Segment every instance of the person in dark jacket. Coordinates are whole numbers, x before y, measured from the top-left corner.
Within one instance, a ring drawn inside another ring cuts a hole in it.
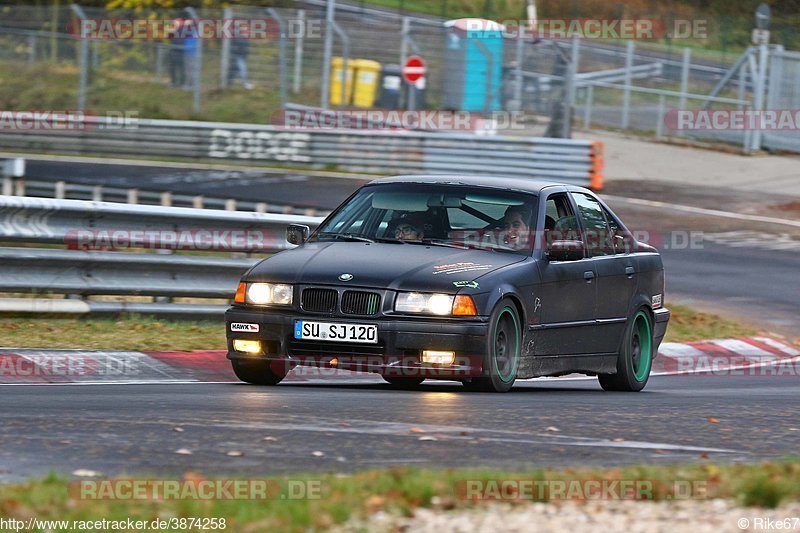
[[[182,37],[181,32],[183,25],[183,20],[179,18],[173,21],[173,25],[168,36],[170,41],[168,59],[170,79],[172,87],[182,87],[185,82],[184,49],[184,41]]]
[[[247,26],[237,29],[236,36],[231,41],[230,48],[231,62],[228,74],[229,85],[238,75],[243,87],[249,90],[253,88],[253,84],[249,80],[248,75],[247,58],[249,54],[249,33],[246,27]]]

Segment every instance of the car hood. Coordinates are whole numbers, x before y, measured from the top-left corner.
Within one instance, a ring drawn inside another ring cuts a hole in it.
[[[519,254],[405,244],[342,242],[314,242],[280,253],[257,264],[246,276],[246,281],[265,281],[302,284],[341,285],[402,290],[454,292],[458,289],[454,282],[469,282],[498,269],[524,260],[525,256]],[[351,274],[353,279],[345,283],[338,278],[343,274]]]

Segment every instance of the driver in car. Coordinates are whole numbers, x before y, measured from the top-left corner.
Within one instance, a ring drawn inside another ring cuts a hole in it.
[[[423,224],[417,221],[415,217],[409,216],[401,219],[397,224],[394,231],[394,235],[396,239],[411,241],[423,240],[424,236]]]
[[[504,243],[513,249],[518,250],[526,248],[530,245],[531,239],[530,229],[528,224],[532,215],[532,211],[524,205],[512,205],[506,209],[503,220],[503,227],[505,234]]]

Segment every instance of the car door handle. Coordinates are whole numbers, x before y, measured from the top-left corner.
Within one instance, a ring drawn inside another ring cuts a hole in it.
[[[595,276],[595,275],[593,271],[585,271],[583,275],[585,280],[590,283]]]
[[[629,266],[625,268],[625,272],[628,278],[632,278],[635,273],[635,268],[631,266]]]

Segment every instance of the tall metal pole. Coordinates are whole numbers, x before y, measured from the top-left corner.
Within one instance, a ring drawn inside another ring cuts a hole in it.
[[[267,12],[272,18],[276,20],[279,26],[280,35],[279,44],[279,89],[281,108],[285,109],[287,101],[287,87],[288,83],[286,63],[286,40],[288,37],[288,30],[286,20],[273,8],[267,8]]]
[[[572,116],[572,112],[575,104],[576,86],[576,79],[578,67],[580,41],[577,37],[573,37],[571,49],[571,56],[567,68],[566,85],[564,93],[564,112],[561,138],[567,139],[571,138]]]
[[[333,33],[334,29],[333,24],[335,16],[335,0],[327,0],[326,13],[326,27],[324,43],[323,68],[322,76],[321,99],[320,107],[324,109],[328,109],[329,101],[330,68],[331,62]],[[341,83],[347,83],[344,79]]]
[[[632,74],[634,51],[634,41],[631,40],[627,42],[625,62],[624,89],[623,90],[623,105],[621,123],[621,129],[627,129],[629,125],[630,99],[632,79]]]
[[[299,23],[299,27],[300,34],[296,37],[294,53],[293,92],[296,94],[300,92],[301,88],[302,71],[303,51],[304,42],[306,30],[305,17],[305,10],[301,9],[297,13],[297,18]]]
[[[765,95],[768,57],[769,56],[768,45],[765,41],[758,45],[758,52],[759,56],[758,63],[758,73],[756,81],[754,99],[754,111],[758,113],[763,110]],[[756,127],[751,138],[751,150],[760,150],[762,133],[759,127]]]
[[[224,88],[228,86],[230,63],[230,39],[222,39],[220,50],[220,86]],[[229,7],[225,7],[223,16],[225,20],[229,20],[233,18],[233,10]]]
[[[79,22],[81,30],[80,32],[79,55],[79,83],[78,106],[78,111],[84,111],[86,104],[86,96],[88,79],[89,59],[89,45],[88,36],[84,35],[82,23]],[[71,4],[71,10],[81,21],[87,18],[81,7],[77,4]]]

